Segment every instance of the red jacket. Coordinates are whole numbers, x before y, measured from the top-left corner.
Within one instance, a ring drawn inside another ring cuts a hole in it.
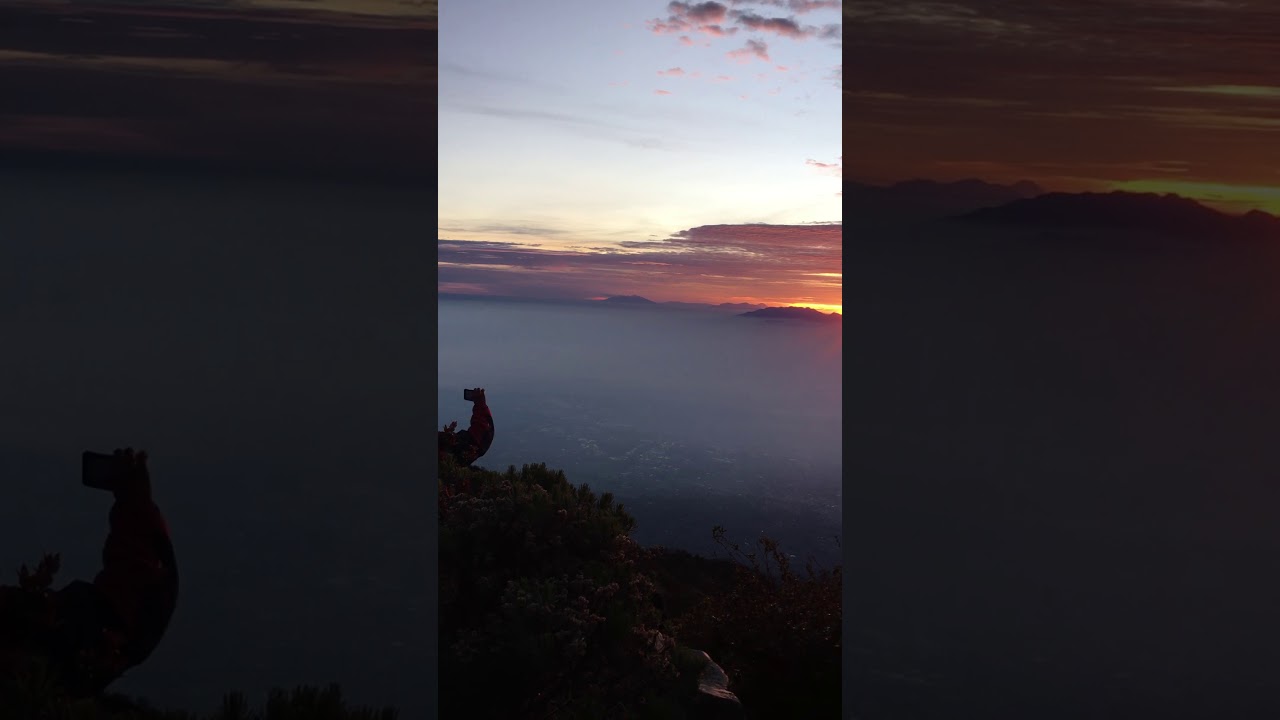
[[[490,409],[484,401],[476,401],[473,406],[470,426],[467,430],[459,432],[440,431],[438,441],[441,455],[448,453],[453,455],[460,465],[468,466],[488,451],[494,439],[494,424]]]
[[[103,549],[103,567],[92,583],[74,581],[56,592],[47,589],[58,563],[46,568],[43,561],[36,573],[49,575],[27,587],[0,587],[0,673],[7,673],[33,656],[46,656],[62,669],[64,689],[77,698],[100,692],[126,670],[146,660],[162,638],[177,603],[178,575],[167,525],[151,498],[148,486],[117,496],[109,516],[109,533]]]
[[[176,606],[178,591],[178,574],[168,526],[149,493],[118,497],[110,512],[110,530],[103,549],[103,568],[94,579],[94,584],[119,622],[124,644],[124,655],[130,665],[137,665],[149,656],[163,636]]]

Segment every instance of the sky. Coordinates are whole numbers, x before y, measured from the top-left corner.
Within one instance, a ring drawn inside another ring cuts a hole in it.
[[[485,1],[450,4],[441,9],[439,64],[439,223],[440,292],[578,298],[637,293],[658,301],[749,302],[839,310],[842,151],[840,129],[841,19],[838,2],[787,0],[688,3],[639,0],[605,3],[568,0],[551,4]]]
[[[1280,6],[1269,0],[1088,0],[920,2],[893,0],[865,0],[844,5],[844,18],[857,40],[845,49],[855,70],[845,88],[844,129],[857,148],[852,179],[879,184],[920,177],[947,181],[973,177],[1004,183],[1027,179],[1059,192],[1122,190],[1178,193],[1238,212],[1256,208],[1280,214],[1280,34]]]
[[[420,183],[432,182],[431,119],[435,114],[436,3],[410,0],[195,0],[172,2],[112,0],[20,0],[0,5],[0,90],[6,99],[0,110],[0,161],[11,167],[106,168],[161,168]]]

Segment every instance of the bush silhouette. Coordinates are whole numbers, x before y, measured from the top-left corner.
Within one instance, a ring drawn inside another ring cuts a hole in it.
[[[716,560],[658,547],[644,548],[629,538],[636,522],[608,492],[596,496],[587,485],[573,486],[563,473],[539,464],[500,472],[460,466],[442,457],[438,487],[440,550],[440,707],[443,716],[525,718],[677,718],[698,716],[692,705],[704,659],[688,650],[703,649],[729,672],[732,687],[752,717],[837,717],[840,710],[841,568],[826,570],[809,565],[799,574],[774,540],[761,538],[758,552],[749,553],[725,541],[720,527],[712,535],[729,553],[728,560]]]
[[[733,689],[755,717],[840,717],[841,701],[842,567],[823,569],[808,561],[802,573],[794,571],[790,558],[768,537],[759,538],[750,552],[725,539],[725,528],[715,527],[712,538],[736,561],[733,586],[721,594],[708,596],[672,623],[673,632],[684,641],[707,651],[735,682]]]
[[[114,693],[87,699],[73,699],[66,696],[45,659],[33,654],[13,676],[0,676],[0,718],[49,720],[397,720],[398,714],[394,708],[349,707],[338,684],[330,684],[325,687],[299,686],[288,692],[279,688],[271,690],[262,709],[253,709],[243,693],[233,692],[225,695],[220,708],[212,714],[201,714],[178,710],[160,710],[141,700]],[[48,621],[41,609],[48,605],[37,601],[51,591],[54,578],[61,565],[58,554],[46,554],[33,570],[24,564],[18,571],[18,587],[32,598],[30,617],[9,618],[32,630],[32,637],[38,637],[41,626]]]

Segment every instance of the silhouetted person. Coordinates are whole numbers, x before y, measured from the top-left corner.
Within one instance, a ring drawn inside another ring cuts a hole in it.
[[[112,490],[115,500],[109,515],[109,532],[103,548],[103,566],[92,582],[74,581],[56,592],[44,588],[0,587],[0,671],[11,678],[25,669],[33,658],[44,658],[66,694],[78,698],[99,694],[123,673],[147,659],[163,637],[175,608],[178,594],[178,574],[168,526],[153,500],[145,453],[128,450],[114,451],[119,471]],[[42,564],[38,573],[51,571]]]
[[[451,455],[459,465],[469,466],[486,453],[494,440],[494,426],[493,419],[482,387],[466,391],[465,395],[474,403],[469,429],[462,431],[456,431],[456,422],[439,432],[438,447],[441,458]]]

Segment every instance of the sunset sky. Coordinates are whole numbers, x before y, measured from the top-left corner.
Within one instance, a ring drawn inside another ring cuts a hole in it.
[[[845,87],[844,129],[853,142],[851,179],[883,184],[918,177],[949,181],[972,177],[1005,183],[1028,178],[1051,190],[1071,191],[1120,189],[1180,193],[1238,213],[1253,208],[1280,213],[1280,6],[1269,0],[1050,0],[1043,2],[969,0],[953,3],[865,0],[844,4],[844,20],[854,41],[845,50],[853,70]]]
[[[840,121],[841,18],[838,1],[784,0],[688,3],[641,0],[605,3],[570,0],[550,4],[484,1],[445,4],[440,15],[439,95],[440,292],[573,298],[636,293],[653,299],[701,302],[759,302],[838,309],[840,305],[841,136]]]
[[[434,182],[433,137],[435,106],[436,3],[410,0],[192,0],[188,2],[125,0],[17,0],[0,6],[0,167],[112,168],[231,172],[419,183]]]

